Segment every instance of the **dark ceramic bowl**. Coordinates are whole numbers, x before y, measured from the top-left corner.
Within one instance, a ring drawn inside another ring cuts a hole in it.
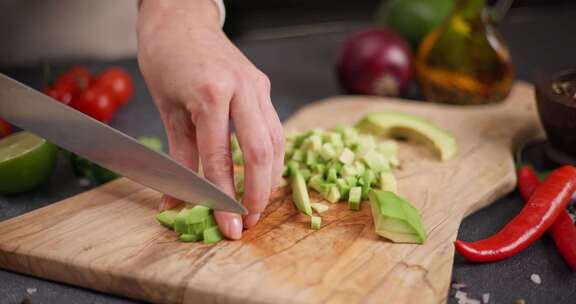
[[[555,160],[562,163],[576,163],[576,69],[563,71],[550,77],[541,77],[536,84],[535,89],[538,111],[540,119],[548,138],[549,144],[549,156]]]

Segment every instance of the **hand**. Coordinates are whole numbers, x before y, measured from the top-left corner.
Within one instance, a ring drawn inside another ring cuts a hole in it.
[[[200,163],[206,178],[234,197],[233,168],[230,150],[230,119],[234,123],[240,145],[243,151],[245,167],[245,181],[243,203],[250,212],[243,218],[236,214],[224,212],[215,212],[217,223],[224,235],[232,239],[240,239],[243,227],[255,226],[268,201],[272,187],[280,181],[284,154],[284,136],[281,124],[270,99],[270,84],[268,78],[253,65],[231,42],[220,29],[216,6],[211,0],[165,1],[154,0],[141,2],[138,26],[138,57],[140,68],[152,96],[159,110],[168,136],[171,157],[197,172]],[[172,198],[164,197],[161,209],[171,208],[179,203]]]

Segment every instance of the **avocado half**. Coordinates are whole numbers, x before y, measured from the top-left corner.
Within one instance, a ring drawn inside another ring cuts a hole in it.
[[[442,161],[446,161],[454,157],[457,151],[457,145],[454,136],[447,131],[438,127],[431,123],[419,117],[404,113],[392,111],[370,113],[357,123],[356,126],[361,132],[369,133],[381,136],[395,138],[404,138],[425,144],[430,147],[432,147],[439,156]]]

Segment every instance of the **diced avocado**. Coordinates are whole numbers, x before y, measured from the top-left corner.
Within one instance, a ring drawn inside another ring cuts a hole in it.
[[[335,184],[326,184],[325,187],[326,187],[322,195],[326,200],[332,203],[336,203],[340,200],[341,196],[340,192]]]
[[[379,180],[380,188],[381,190],[390,192],[397,193],[397,184],[396,179],[392,172],[386,171],[384,171],[380,173],[380,182]]]
[[[375,183],[375,179],[376,181],[375,175],[372,170],[368,169],[367,169],[362,176],[360,180],[362,185],[362,200],[367,200],[368,198],[369,191],[371,190],[372,186],[372,184]]]
[[[302,149],[304,149],[310,151],[319,151],[322,145],[322,138],[321,136],[317,134],[312,134],[314,135],[311,135],[303,141],[302,145]]]
[[[326,180],[331,183],[335,183],[338,177],[337,171],[336,168],[332,167],[328,169],[327,174]]]
[[[345,177],[353,177],[358,175],[358,170],[357,170],[355,165],[346,165],[344,166],[343,166],[341,171],[340,172],[341,175]]]
[[[156,219],[164,226],[169,228],[174,229],[174,225],[175,219],[178,213],[178,210],[174,210],[170,209],[172,210],[166,210],[161,212],[156,215]]]
[[[393,167],[398,167],[400,163],[399,159],[398,158],[398,145],[396,141],[390,140],[384,140],[378,144],[377,151],[385,156],[385,157],[388,161],[390,166]]]
[[[361,134],[358,138],[355,146],[356,146],[354,150],[359,154],[362,154],[370,150],[372,150],[376,148],[376,140],[374,136],[373,135]]]
[[[361,200],[361,187],[353,187],[350,189],[348,201],[351,202],[360,202]]]
[[[355,161],[353,165],[355,166],[357,173],[357,175],[362,175],[366,169],[366,165],[361,161]]]
[[[368,186],[372,186],[376,181],[376,176],[373,170],[367,169],[362,176],[361,179],[363,183],[361,184]]]
[[[345,128],[341,133],[343,138],[346,145],[349,145],[357,141],[359,133],[358,133],[357,129],[349,127],[347,128]]]
[[[348,198],[348,194],[351,188],[344,178],[338,178],[335,183],[341,195],[341,199],[345,199],[344,200]]]
[[[239,166],[243,165],[243,156],[237,137],[233,134],[231,137],[231,145],[232,157],[234,164],[238,165]]]
[[[205,225],[207,228],[215,226],[217,226],[217,223],[215,218],[213,214],[211,214],[205,221]]]
[[[299,163],[296,161],[292,160],[288,162],[287,165],[290,177],[296,171],[298,171],[300,167]]]
[[[360,210],[360,204],[361,206],[360,202],[350,201],[348,201],[348,206],[349,210],[353,210],[356,211]]]
[[[344,149],[340,155],[338,160],[344,164],[348,165],[352,164],[355,159],[355,154],[348,148],[344,148]]]
[[[322,193],[324,190],[324,186],[326,182],[324,180],[321,174],[316,174],[309,179],[308,184],[310,187],[319,193]]]
[[[223,236],[217,226],[216,226],[205,229],[203,232],[203,239],[205,244],[213,244],[218,242],[223,239]]]
[[[394,242],[405,243],[417,243],[422,244],[426,238],[426,233],[422,224],[418,210],[407,201],[393,193],[388,191],[372,190],[370,193],[370,199],[375,228],[376,233]]]
[[[301,169],[299,170],[302,176],[304,177],[305,181],[308,181],[312,174],[310,170],[306,169]]]
[[[398,155],[398,144],[396,141],[392,140],[384,140],[380,142],[379,142],[377,146],[377,151],[383,154],[387,157],[394,155]]]
[[[365,153],[361,155],[362,160],[364,161],[369,168],[377,172],[386,171],[390,170],[389,163],[387,159],[381,154],[374,150],[370,150]]]
[[[314,151],[310,150],[309,149],[306,153],[306,165],[310,167],[318,162],[318,153]]]
[[[180,240],[183,242],[195,242],[201,240],[202,240],[202,234],[181,234],[180,236]]]
[[[331,160],[327,165],[327,167],[331,168],[335,168],[337,172],[340,172],[343,166],[338,160]]]
[[[292,194],[293,200],[296,206],[299,210],[305,214],[310,215],[312,214],[312,210],[311,210],[309,194],[306,186],[306,182],[304,178],[298,169],[292,170],[291,168],[291,178]]]
[[[337,153],[335,147],[330,143],[327,143],[323,144],[320,150],[320,155],[321,155],[323,159],[328,161],[332,159],[337,157]]]
[[[304,159],[305,155],[303,150],[295,150],[292,156],[292,160],[300,162],[304,161]]]
[[[349,209],[354,210],[359,210],[360,206],[362,192],[362,188],[360,187],[352,187],[350,190],[348,198],[348,203]]]
[[[207,221],[203,221],[201,222],[188,224],[186,234],[191,234],[193,235],[202,234],[202,232],[207,228]]]
[[[332,146],[337,147],[343,147],[344,145],[341,134],[340,134],[336,132],[330,132],[325,134],[324,135],[324,142],[332,144]]]
[[[211,210],[207,207],[201,205],[197,205],[192,208],[188,214],[187,220],[187,224],[201,223],[205,221],[211,214]]]
[[[241,199],[243,195],[244,191],[244,172],[242,171],[238,171],[234,172],[234,181],[236,197],[239,199]]]
[[[294,142],[291,140],[286,139],[285,144],[285,152],[286,154],[290,154],[294,151],[295,147],[294,146]]]
[[[321,223],[322,221],[321,217],[317,216],[311,216],[311,229],[318,230],[321,228]]]
[[[345,179],[345,180],[349,186],[349,187],[353,187],[357,185],[358,181],[358,179],[356,177],[352,176],[348,176],[343,178]]]
[[[302,134],[298,133],[293,137],[294,147],[295,150],[300,149],[303,144],[304,140],[308,138],[310,135],[310,133],[306,133]]]
[[[321,203],[311,203],[311,206],[314,211],[318,213],[322,213],[328,210],[330,208],[326,205]]]
[[[419,117],[403,113],[391,111],[385,111],[371,114],[364,117],[356,126],[361,132],[371,133],[376,135],[395,138],[406,138],[424,143],[433,148],[437,153],[442,161],[446,161],[454,157],[457,151],[457,146],[455,138],[452,134]]]
[[[326,165],[321,163],[317,163],[319,164],[312,165],[311,168],[313,172],[319,174],[324,175],[324,174],[326,170]]]
[[[188,232],[188,225],[187,220],[192,212],[192,208],[187,207],[183,207],[179,212],[176,217],[174,221],[174,230],[179,234],[184,234]]]
[[[155,136],[140,136],[138,139],[139,142],[151,149],[161,153],[164,152],[164,145],[162,141],[159,137]]]
[[[366,185],[362,185],[361,188],[362,188],[361,199],[364,201],[369,199],[369,194],[372,188],[371,186]]]

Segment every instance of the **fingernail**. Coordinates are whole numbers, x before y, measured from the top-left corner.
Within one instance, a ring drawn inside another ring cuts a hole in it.
[[[261,214],[259,213],[252,213],[254,214],[247,215],[244,220],[244,226],[247,228],[254,227],[252,226],[256,225],[261,216]]]
[[[242,234],[242,228],[243,230],[241,218],[237,216],[231,219],[231,220],[227,222],[226,227],[225,235],[229,238],[235,240],[237,240],[241,238]]]
[[[159,205],[159,211],[163,211],[166,207],[167,202],[166,201],[166,197],[162,197],[161,201]]]

